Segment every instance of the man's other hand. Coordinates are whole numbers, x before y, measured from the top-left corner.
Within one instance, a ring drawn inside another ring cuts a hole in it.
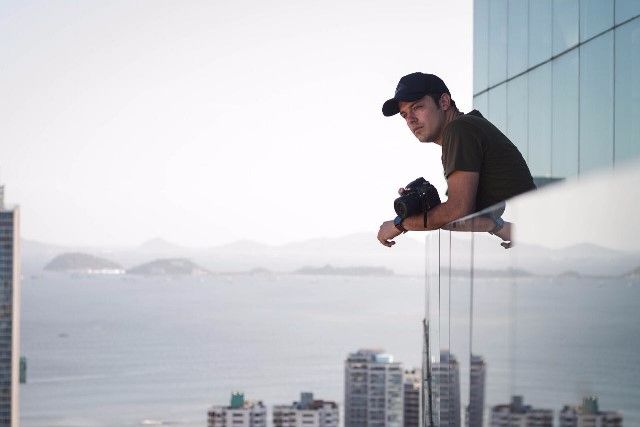
[[[402,232],[396,228],[393,221],[384,221],[380,227],[377,237],[381,244],[386,245],[384,246],[391,247],[396,243],[392,239],[401,234]]]

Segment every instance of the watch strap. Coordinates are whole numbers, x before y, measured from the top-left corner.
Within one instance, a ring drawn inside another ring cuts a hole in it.
[[[501,230],[504,226],[504,220],[500,217],[496,218],[494,218],[494,222],[495,226],[489,233],[493,235]]]
[[[405,233],[408,231],[407,229],[403,227],[402,222],[403,220],[404,219],[399,216],[397,216],[393,221],[396,228],[403,233]]]

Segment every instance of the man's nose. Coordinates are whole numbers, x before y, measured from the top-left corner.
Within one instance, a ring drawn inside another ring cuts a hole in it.
[[[413,112],[409,112],[405,117],[405,119],[408,124],[413,123],[416,121],[416,117],[414,113],[413,115]]]

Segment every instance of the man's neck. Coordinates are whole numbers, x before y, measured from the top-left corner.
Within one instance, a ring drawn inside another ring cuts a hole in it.
[[[464,114],[458,110],[456,109],[458,108],[453,108],[448,110],[445,113],[445,119],[441,129],[440,136],[436,139],[435,143],[441,146],[442,146],[442,131],[449,123],[457,118],[462,115]]]

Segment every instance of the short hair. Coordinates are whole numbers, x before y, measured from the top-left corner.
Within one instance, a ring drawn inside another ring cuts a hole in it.
[[[430,93],[426,95],[432,98],[436,105],[438,109],[440,109],[439,105],[439,101],[443,94],[448,92],[444,92],[440,93]],[[450,104],[453,108],[457,109],[457,107],[454,100],[452,99],[451,98]]]

